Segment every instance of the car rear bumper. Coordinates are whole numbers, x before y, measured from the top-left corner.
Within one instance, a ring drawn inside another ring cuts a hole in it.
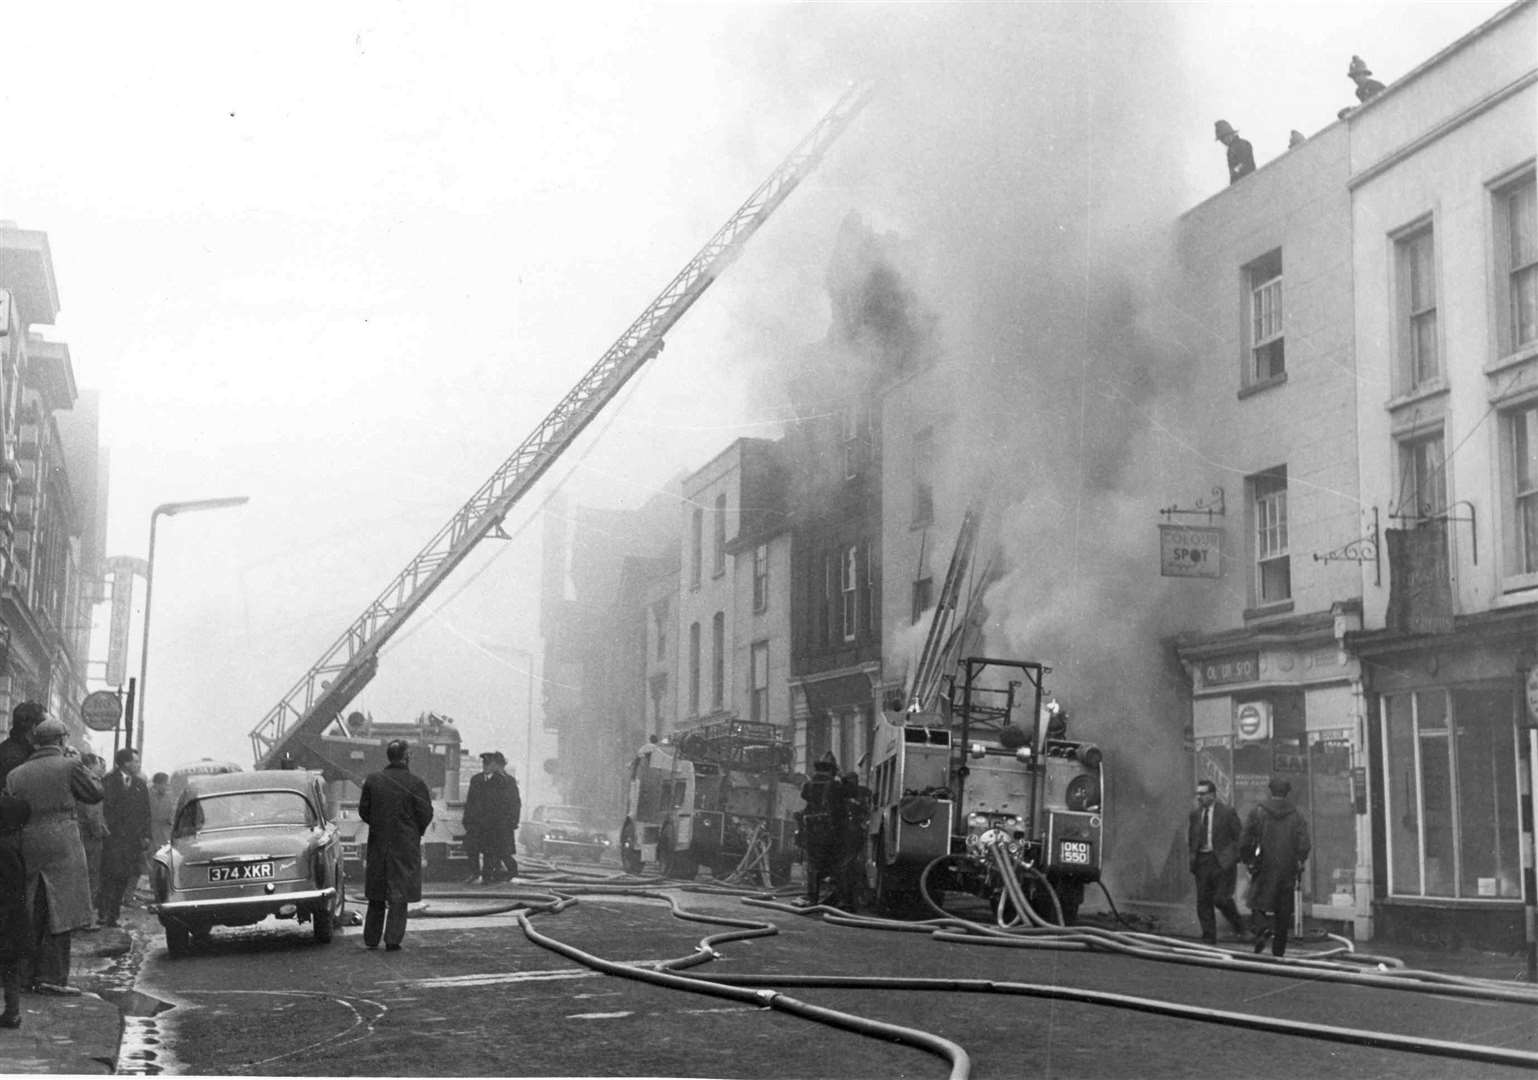
[[[148,904],[148,910],[156,914],[217,919],[221,913],[237,913],[243,917],[259,914],[283,914],[282,909],[292,906],[297,910],[314,910],[330,906],[338,893],[335,887],[321,888],[239,897],[160,901]]]

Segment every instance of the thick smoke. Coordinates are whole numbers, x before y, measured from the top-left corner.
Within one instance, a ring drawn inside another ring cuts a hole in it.
[[[801,6],[788,13],[772,54],[756,58],[783,87],[874,74],[882,94],[841,146],[819,198],[845,201],[868,220],[867,243],[854,243],[846,222],[831,262],[831,342],[864,342],[821,359],[849,359],[850,369],[904,352],[934,360],[948,413],[938,486],[983,495],[989,507],[985,544],[998,576],[986,593],[985,652],[1052,662],[1051,688],[1074,714],[1074,734],[1103,744],[1112,767],[1112,886],[1139,895],[1161,874],[1187,804],[1179,679],[1165,638],[1181,627],[1181,592],[1159,578],[1156,511],[1181,493],[1183,462],[1158,419],[1191,375],[1161,333],[1169,260],[1165,238],[1187,196],[1174,187],[1181,78],[1170,5],[1100,4]],[[928,560],[938,579],[948,559],[956,522],[941,522]],[[867,318],[862,339],[845,332],[852,312]]]

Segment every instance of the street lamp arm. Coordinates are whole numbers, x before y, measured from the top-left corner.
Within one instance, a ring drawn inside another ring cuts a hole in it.
[[[151,514],[147,557],[144,568],[145,596],[139,679],[137,687],[137,730],[129,745],[138,750],[142,761],[145,733],[145,708],[148,652],[150,641],[150,621],[153,590],[157,520],[162,516],[170,517],[186,512],[221,509],[243,505],[250,501],[248,496],[224,497],[163,503],[155,507]]]

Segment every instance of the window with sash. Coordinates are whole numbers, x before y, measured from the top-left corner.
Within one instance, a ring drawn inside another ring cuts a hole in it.
[[[753,612],[761,612],[767,610],[769,603],[769,549],[767,543],[755,546],[752,557],[753,577]]]
[[[1401,391],[1412,391],[1439,376],[1441,372],[1439,350],[1434,232],[1429,224],[1397,241],[1400,317]]]
[[[750,659],[750,719],[755,722],[768,722],[769,666],[769,643],[765,641],[752,643]]]
[[[1501,434],[1505,459],[1502,478],[1507,506],[1504,541],[1507,560],[1506,575],[1510,584],[1520,588],[1538,585],[1538,402],[1532,402],[1503,414]]]
[[[1498,328],[1502,355],[1510,355],[1538,343],[1538,183],[1530,170],[1525,176],[1500,188],[1495,194],[1496,249],[1504,280],[1496,300],[1504,315]]]
[[[859,574],[858,559],[858,547],[853,544],[844,549],[840,563],[840,585],[842,604],[841,632],[843,641],[852,642],[856,638],[858,626]]]
[[[1254,588],[1257,607],[1291,600],[1290,559],[1288,551],[1288,514],[1286,470],[1280,467],[1252,477],[1250,483],[1254,529],[1253,540],[1255,575]]]
[[[1249,293],[1248,300],[1248,361],[1245,376],[1246,385],[1254,386],[1278,380],[1285,375],[1284,321],[1282,255],[1279,249],[1249,265],[1246,270]]]

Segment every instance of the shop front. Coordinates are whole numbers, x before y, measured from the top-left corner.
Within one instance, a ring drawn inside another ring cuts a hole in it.
[[[1367,820],[1366,759],[1357,664],[1343,653],[1333,635],[1332,619],[1301,620],[1285,632],[1224,634],[1202,641],[1187,638],[1176,648],[1191,679],[1195,778],[1214,781],[1221,799],[1235,807],[1243,820],[1267,796],[1270,777],[1279,776],[1291,782],[1291,799],[1309,823],[1313,846],[1301,885],[1303,915],[1340,924],[1337,929],[1364,939],[1372,934]],[[1242,901],[1246,881],[1241,868],[1238,892]]]
[[[1523,682],[1534,664],[1538,613],[1459,617],[1451,633],[1435,635],[1378,632],[1353,635],[1352,646],[1362,665],[1369,723],[1371,764],[1375,781],[1372,807],[1375,907],[1382,935],[1394,941],[1441,946],[1467,945],[1496,949],[1520,948],[1524,942],[1521,771],[1526,765],[1522,750],[1529,718]]]

